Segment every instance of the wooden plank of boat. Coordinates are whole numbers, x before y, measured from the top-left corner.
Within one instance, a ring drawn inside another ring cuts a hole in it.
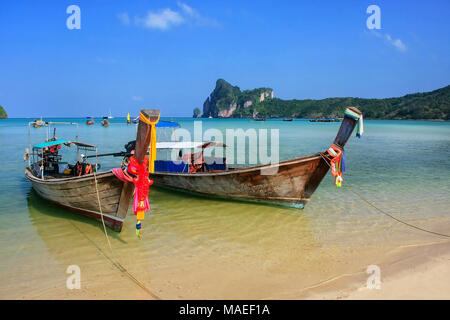
[[[43,198],[60,206],[101,221],[102,214],[106,225],[116,231],[120,231],[129,208],[133,193],[134,188],[133,184],[119,180],[111,171],[103,172],[76,177],[53,178],[49,177],[43,179],[34,175],[31,169],[27,167],[25,171],[26,178],[31,181],[33,189]],[[148,126],[145,122],[140,122],[138,127],[136,149],[136,156],[140,162],[142,162],[150,143],[150,130]],[[152,110],[148,109],[140,111],[148,118],[153,118],[155,114],[159,114],[159,110]],[[98,202],[97,190],[100,199],[101,209]]]
[[[25,172],[26,177],[30,180],[35,191],[43,198],[61,206],[101,221],[101,217],[100,208],[98,204],[94,175],[91,174],[79,177],[73,177],[57,179],[41,179],[33,175],[30,169],[26,167]],[[124,183],[118,179],[110,172],[96,173],[97,183],[100,191],[99,194],[101,203],[101,207],[106,225],[115,230],[120,231],[127,212],[128,206],[131,200],[131,196],[128,198],[121,198]],[[127,202],[126,210],[124,205],[119,206],[121,201]]]
[[[156,186],[191,193],[221,198],[262,202],[300,208],[304,207],[328,171],[329,166],[320,155],[321,154],[283,161],[275,165],[267,165],[241,168],[220,172],[177,173],[155,172],[152,176]],[[343,148],[356,125],[357,121],[349,117],[345,117],[333,142]],[[351,108],[355,113],[362,114],[357,108]],[[271,170],[272,174],[268,174],[267,170]]]

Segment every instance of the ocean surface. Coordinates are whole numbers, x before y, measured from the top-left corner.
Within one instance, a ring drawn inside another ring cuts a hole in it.
[[[152,298],[149,294],[116,267],[109,258],[114,256],[140,283],[157,296],[164,299],[192,298],[227,299],[248,299],[295,297],[309,287],[341,275],[364,271],[368,265],[380,263],[389,253],[404,247],[446,240],[403,225],[381,214],[372,205],[409,223],[435,231],[450,234],[450,122],[365,120],[365,135],[359,140],[353,134],[346,146],[346,169],[342,188],[335,188],[330,172],[325,178],[304,210],[293,209],[248,203],[210,199],[151,188],[150,192],[151,214],[143,221],[144,237],[140,241],[135,234],[135,217],[129,213],[121,234],[108,230],[113,254],[108,245],[101,224],[47,203],[34,192],[25,177],[23,155],[29,143],[28,122],[35,119],[0,119],[0,152],[2,159],[0,170],[0,299],[121,298]],[[224,132],[228,129],[279,129],[280,160],[307,155],[326,150],[333,140],[341,123],[311,123],[306,120],[257,122],[244,119],[202,119],[203,130],[211,128]],[[97,145],[100,153],[123,151],[124,144],[135,139],[136,125],[126,125],[124,119],[112,119],[109,128],[102,127],[99,120],[92,126],[86,126],[84,119],[43,119],[47,120],[78,122],[79,141]],[[67,267],[75,264],[81,269],[81,290],[67,290]],[[75,140],[77,126],[57,125],[56,136],[61,139]],[[50,132],[44,127],[30,130],[31,145],[42,142]],[[108,157],[99,160],[104,170],[120,165],[120,158]],[[184,118],[167,119],[179,122],[182,128],[193,132],[194,119]],[[365,202],[354,191],[364,196],[370,203]],[[159,132],[159,139],[168,138]]]

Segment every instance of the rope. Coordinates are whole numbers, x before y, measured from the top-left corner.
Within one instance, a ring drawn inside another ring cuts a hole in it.
[[[98,202],[101,216],[102,223],[105,235],[111,252],[112,258],[110,258],[103,254],[119,271],[125,274],[134,282],[145,291],[155,299],[157,300],[161,300],[161,298],[152,292],[141,282],[135,277],[120,263],[116,257],[113,249],[109,239],[105,224],[102,210],[97,181],[96,175],[95,171],[93,172]]]
[[[379,208],[364,197],[359,193],[352,189],[352,187],[347,183],[346,183],[350,191],[360,198],[363,201],[375,209],[379,212],[396,221],[407,226],[423,232],[447,238],[450,238],[450,235],[445,234],[425,229],[404,221],[390,214]],[[330,164],[328,163],[327,158],[324,157],[323,153],[320,152],[319,154],[329,167],[331,168]]]

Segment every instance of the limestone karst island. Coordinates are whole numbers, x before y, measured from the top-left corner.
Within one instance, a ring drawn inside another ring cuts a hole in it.
[[[335,97],[318,100],[310,99],[298,100],[300,99],[286,100],[274,97],[274,89],[265,87],[242,91],[238,86],[234,86],[223,79],[217,79],[215,88],[203,104],[203,114],[198,107],[194,109],[194,117],[233,118],[250,118],[254,117],[275,118],[317,118],[321,117],[330,118],[336,118],[341,116],[343,110],[350,105],[358,106],[367,119],[424,120],[450,120],[450,85],[430,92],[416,93],[398,97],[379,99],[370,99],[354,97]]]

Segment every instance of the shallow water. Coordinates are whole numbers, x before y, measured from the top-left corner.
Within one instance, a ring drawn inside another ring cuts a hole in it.
[[[140,240],[135,237],[134,215],[129,214],[121,234],[108,231],[116,258],[142,283],[161,298],[263,298],[294,297],[306,287],[342,274],[364,271],[368,265],[379,262],[391,251],[402,246],[442,241],[442,239],[404,226],[381,214],[350,191],[355,190],[383,210],[413,224],[450,234],[449,196],[450,188],[450,123],[417,121],[373,121],[365,121],[365,134],[362,139],[351,137],[346,147],[346,170],[342,189],[334,187],[330,173],[323,181],[304,210],[299,210],[255,204],[202,198],[153,188],[150,193],[151,213],[144,222],[144,238]],[[116,268],[105,256],[111,256],[101,224],[47,203],[37,196],[24,176],[22,156],[28,144],[27,124],[30,119],[0,120],[0,151],[4,160],[0,172],[0,298],[152,298]],[[340,123],[312,123],[302,120],[287,122],[272,120],[261,122],[227,119],[203,119],[203,128],[279,129],[281,160],[315,153],[326,149],[332,142]],[[84,126],[84,119],[68,119],[79,122],[79,140],[99,146],[99,153],[120,151],[125,143],[135,138],[135,125],[126,126],[123,119],[113,119],[109,128],[102,128],[98,120],[94,126]],[[81,267],[82,290],[66,290],[66,267],[74,264]],[[75,129],[67,126],[57,126],[57,138],[74,140]],[[46,128],[32,129],[32,143],[40,143],[46,136]],[[100,160],[104,169],[120,164],[119,157]],[[181,127],[193,131],[193,119],[177,119]]]

